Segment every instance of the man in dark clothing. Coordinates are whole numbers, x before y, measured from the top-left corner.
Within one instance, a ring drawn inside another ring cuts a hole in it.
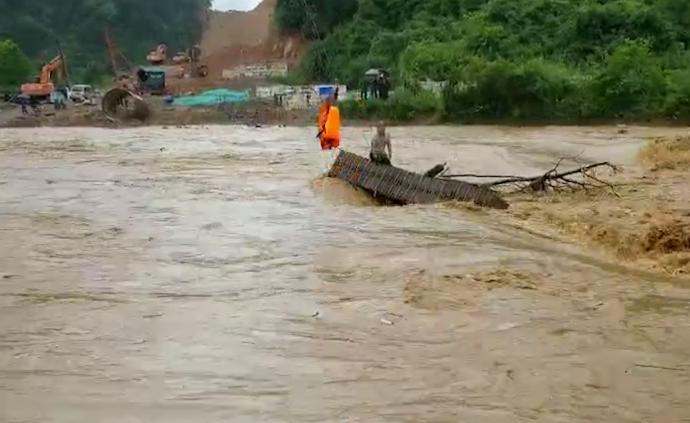
[[[391,86],[390,81],[390,80],[387,74],[383,73],[382,72],[380,83],[380,98],[384,100],[387,100],[389,96],[389,91]]]

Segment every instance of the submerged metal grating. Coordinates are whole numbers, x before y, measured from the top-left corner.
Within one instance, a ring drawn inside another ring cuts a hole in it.
[[[501,209],[507,209],[509,204],[495,192],[487,188],[465,182],[427,177],[392,166],[380,165],[358,155],[341,150],[329,172],[329,176],[341,179],[370,192],[375,196],[383,198],[404,204],[427,203],[452,200],[465,201],[470,201],[480,206]]]

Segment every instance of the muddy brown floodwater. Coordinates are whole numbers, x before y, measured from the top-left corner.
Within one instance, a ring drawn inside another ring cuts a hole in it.
[[[566,244],[502,222],[499,216],[451,206],[378,207],[347,185],[317,177],[323,162],[310,129],[282,128],[201,127],[185,129],[21,129],[0,131],[0,422],[324,422],[328,421],[453,422],[620,422],[677,422],[690,417],[690,285],[680,280],[636,271],[573,244]],[[581,154],[583,160],[609,160],[632,167],[644,136],[661,131],[632,128],[624,135],[611,128],[435,128],[393,129],[395,161],[406,168],[423,169],[447,160],[456,171],[529,174],[548,169],[560,156]],[[370,131],[348,128],[346,148],[364,153]]]

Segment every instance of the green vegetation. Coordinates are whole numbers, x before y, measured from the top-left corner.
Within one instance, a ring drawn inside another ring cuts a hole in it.
[[[425,119],[431,117],[440,117],[440,112],[443,106],[441,99],[437,96],[430,92],[422,92],[414,93],[409,90],[403,89],[385,101],[380,99],[373,99],[365,101],[361,100],[347,100],[340,103],[340,108],[345,115],[351,119],[368,119],[374,117],[391,121],[414,121],[420,119]]]
[[[0,40],[0,87],[9,87],[16,89],[20,84],[25,82],[31,71],[31,66],[28,59],[15,43],[11,40]]]
[[[580,121],[598,119],[690,119],[690,3],[686,0],[360,0],[356,13],[339,13],[336,21],[322,13],[323,3],[342,4],[340,0],[322,1],[305,9],[304,2],[285,0],[277,22],[284,31],[301,30],[306,36],[318,38],[304,59],[302,69],[305,78],[324,81],[337,78],[353,87],[361,86],[366,69],[383,67],[391,71],[398,93],[394,94],[388,106],[347,104],[343,107],[360,118],[364,115],[405,119],[424,113],[441,114],[450,121],[518,120],[523,121]],[[427,79],[449,82],[449,86],[431,112],[429,102],[419,95],[418,82]],[[304,21],[279,19],[288,16],[313,16],[320,26],[316,33]]]
[[[0,0],[0,39],[13,39],[30,58],[34,66],[33,74],[38,74],[41,65],[57,55],[57,41],[61,43],[67,57],[74,82],[87,83],[96,83],[103,79],[109,68],[104,38],[105,28],[110,27],[112,35],[119,47],[133,63],[143,62],[147,52],[161,42],[167,42],[173,52],[187,48],[199,39],[210,0],[54,0]]]
[[[282,31],[287,33],[292,32],[300,32],[310,39],[320,38],[329,33],[331,29],[348,20],[352,17],[357,10],[358,0],[341,0],[337,1],[327,0],[277,0],[275,15],[276,22]]]

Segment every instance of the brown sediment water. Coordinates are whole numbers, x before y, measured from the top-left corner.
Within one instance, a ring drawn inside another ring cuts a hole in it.
[[[344,183],[319,177],[323,159],[310,129],[217,127],[175,129],[6,129],[0,132],[0,422],[184,422],[469,421],[473,422],[680,421],[690,416],[690,284],[672,276],[642,271],[578,244],[563,242],[515,223],[514,212],[488,212],[472,207],[440,205],[383,208]],[[566,155],[584,161],[610,160],[637,173],[637,154],[646,136],[661,135],[659,129],[573,128],[423,127],[392,129],[396,164],[418,171],[446,161],[459,173],[538,174]],[[343,136],[346,149],[365,155],[369,131],[347,127]]]

